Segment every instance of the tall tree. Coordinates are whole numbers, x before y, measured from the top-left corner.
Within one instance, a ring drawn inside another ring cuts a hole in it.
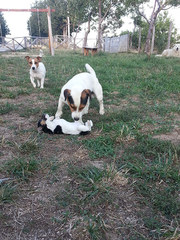
[[[112,30],[113,29],[121,26],[122,25],[122,21],[121,18],[125,13],[121,0],[97,0],[98,26],[98,35],[97,44],[100,51],[102,48],[102,37],[104,32],[107,28],[107,27]]]
[[[176,42],[180,40],[180,35],[177,34],[177,30],[174,25],[173,20],[169,17],[167,12],[164,12],[158,16],[155,27],[156,28],[155,39],[155,47],[157,48],[158,52],[162,52],[166,47],[167,49],[168,38],[169,28],[172,23],[171,34],[171,47],[173,47],[173,46]]]
[[[168,13],[166,12],[160,13],[156,21],[155,28],[155,38],[154,47],[158,52],[162,52],[167,46],[168,36],[168,32],[171,21],[172,22],[171,41],[171,46],[172,46],[177,42],[180,40],[180,36],[177,34],[177,30],[174,26],[173,22],[168,15]],[[138,26],[142,27],[141,28],[141,45],[145,47],[147,33],[148,33],[149,26],[147,22],[145,21],[140,21],[140,25],[138,22]],[[138,48],[138,44],[139,32],[140,31],[136,30],[132,38],[133,42],[133,47]],[[126,32],[123,33],[127,33],[127,30]]]
[[[149,4],[150,0],[124,0],[124,4],[129,8],[131,12],[136,12],[136,14],[142,16],[147,22],[149,27],[148,30],[146,38],[145,51],[148,56],[150,56],[150,48],[152,35],[153,29],[157,19],[158,15],[161,11],[164,11],[170,9],[171,7],[180,5],[180,1],[178,0],[153,0],[153,8],[149,19],[145,13],[144,9],[148,7],[147,4],[148,2]]]
[[[5,19],[4,18],[3,14],[0,12],[0,37],[4,37],[8,34],[10,34],[10,31],[8,27]],[[2,39],[1,40],[2,42]]]
[[[68,5],[67,9],[67,13],[70,18],[71,25],[72,27],[72,31],[75,32],[76,32],[74,36],[74,43],[77,35],[77,34],[81,29],[81,24],[87,21],[88,21],[89,11],[89,1],[87,0],[86,1],[82,0],[67,0],[67,5]]]
[[[33,5],[32,8],[36,8],[38,9],[43,8],[47,8],[48,6],[53,9],[53,8],[56,10],[55,13],[52,13],[51,16],[52,29],[53,35],[63,35],[63,30],[66,24],[67,15],[65,14],[67,13],[66,8],[66,1],[64,0],[45,0],[40,2],[36,1]],[[37,13],[33,12],[32,11],[31,16],[28,22],[28,29],[30,33],[32,36],[36,36],[47,37],[48,35],[48,31],[47,14],[45,13]]]

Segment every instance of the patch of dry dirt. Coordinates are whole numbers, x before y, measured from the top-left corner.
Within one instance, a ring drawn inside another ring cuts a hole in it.
[[[174,124],[172,126],[174,127],[172,131],[165,134],[160,134],[153,137],[153,138],[158,139],[165,141],[169,141],[173,144],[175,145],[179,145],[180,143],[180,115],[176,114],[174,117]]]
[[[90,164],[99,168],[103,168],[104,164],[113,160],[104,158],[99,161],[92,161],[89,157],[88,150],[83,148],[83,146],[73,143],[69,137],[65,135],[56,136],[44,134],[40,142],[40,147],[37,158],[41,161],[45,161],[47,166],[40,169],[30,178],[29,182],[18,182],[18,191],[15,196],[14,202],[4,204],[0,204],[0,227],[1,231],[0,240],[57,240],[91,240],[87,230],[88,223],[77,214],[74,214],[71,219],[65,219],[66,213],[62,206],[60,207],[56,199],[57,194],[62,193],[66,184],[73,184],[74,179],[70,178],[67,169],[68,164],[80,166],[86,166]],[[129,237],[129,234],[133,232],[140,232],[142,236],[146,239],[147,234],[147,230],[142,220],[143,216],[151,215],[151,211],[150,206],[142,208],[142,198],[138,198],[131,185],[128,184],[128,180],[122,175],[117,175],[112,183],[114,195],[112,195],[113,204],[108,205],[105,201],[98,213],[93,213],[103,217],[104,225],[106,229],[105,234],[107,240],[123,240],[123,236]],[[16,146],[7,142],[15,142],[18,144],[23,143],[32,133],[36,132],[38,114],[32,116],[28,118],[20,117],[18,113],[10,113],[2,116],[0,130],[2,134],[1,142],[2,152],[0,156],[0,162],[10,160],[17,155],[17,151]],[[33,94],[29,96],[19,96],[18,98],[9,100],[11,103],[18,104],[22,103],[28,106],[30,102],[33,107],[44,107],[44,100],[39,100],[39,95]],[[100,130],[89,135],[78,138],[86,139],[100,135]],[[58,164],[58,169],[55,173],[51,168],[51,164],[53,167],[53,160]],[[73,225],[78,221],[80,222],[73,229]],[[53,96],[49,102],[54,102]],[[126,106],[126,101],[122,103]],[[91,114],[94,112],[91,109]]]
[[[180,129],[176,129],[178,130],[175,130],[171,132],[166,134],[162,134],[154,136],[153,138],[158,139],[165,141],[169,141],[173,144],[175,145],[179,145],[180,143]]]

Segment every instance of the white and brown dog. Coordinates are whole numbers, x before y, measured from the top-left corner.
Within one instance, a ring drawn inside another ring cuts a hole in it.
[[[89,133],[90,132],[93,125],[92,121],[90,120],[89,120],[84,124],[80,123],[79,121],[73,122],[69,122],[63,119],[54,119],[54,116],[51,116],[51,117],[47,114],[43,114],[42,118],[38,121],[38,130],[42,131],[46,133],[53,134],[62,134],[81,135],[85,135]]]
[[[28,56],[25,57],[30,66],[30,79],[32,84],[34,88],[36,88],[35,79],[36,77],[37,79],[37,86],[41,88],[44,88],[44,82],[46,73],[46,69],[44,65],[41,61],[41,57],[39,56],[33,59]]]
[[[55,117],[58,118],[62,115],[62,110],[64,103],[68,104],[70,108],[71,112],[71,115],[73,120],[82,122],[82,116],[88,112],[90,101],[91,96],[93,93],[96,97],[99,103],[100,109],[99,108],[99,112],[102,116],[104,113],[103,96],[103,92],[102,87],[99,82],[96,76],[95,72],[89,64],[86,64],[85,67],[88,72],[84,72],[76,75],[71,79],[62,87],[59,99],[58,108]]]

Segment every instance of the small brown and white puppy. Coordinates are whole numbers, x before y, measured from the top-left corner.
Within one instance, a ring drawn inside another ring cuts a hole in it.
[[[41,57],[39,56],[33,59],[28,56],[25,57],[30,67],[30,79],[32,84],[34,88],[36,88],[35,79],[36,77],[37,79],[37,86],[41,88],[44,88],[44,82],[46,73],[46,69],[44,65],[41,61]]]
[[[71,116],[73,120],[82,122],[82,116],[88,112],[90,101],[91,96],[93,93],[96,97],[99,103],[100,109],[99,108],[99,112],[102,116],[104,113],[103,96],[103,92],[102,87],[98,80],[96,76],[96,74],[92,67],[88,64],[85,64],[86,70],[89,72],[84,72],[76,75],[71,79],[62,87],[59,99],[58,108],[55,117],[57,118],[61,117],[62,113],[62,109],[65,102],[70,108],[71,112]]]

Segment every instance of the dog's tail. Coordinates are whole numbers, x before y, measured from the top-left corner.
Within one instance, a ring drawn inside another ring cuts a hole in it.
[[[92,67],[88,64],[85,64],[86,70],[91,74],[96,77],[96,74]]]

